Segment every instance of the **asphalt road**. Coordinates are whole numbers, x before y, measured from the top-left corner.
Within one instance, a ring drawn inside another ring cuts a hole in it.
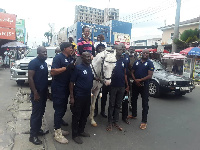
[[[134,120],[130,120],[132,124],[128,125],[120,120],[119,124],[123,127],[123,131],[119,131],[116,129],[110,132],[106,131],[107,119],[102,118],[99,114],[95,119],[99,125],[93,128],[88,120],[86,131],[91,134],[91,138],[82,138],[84,143],[81,145],[76,144],[72,139],[71,135],[68,136],[69,144],[65,144],[65,145],[55,142],[55,147],[59,150],[65,149],[76,150],[133,150],[131,149],[138,150],[199,150],[200,144],[200,130],[198,129],[200,122],[200,98],[200,87],[196,87],[196,88],[193,92],[181,97],[177,97],[171,94],[163,95],[159,98],[150,98],[150,108],[148,118],[148,125],[146,130],[140,130],[139,127],[141,120],[141,99],[138,100],[138,118]],[[47,104],[46,117],[50,127],[50,129],[53,133],[53,115],[52,102],[48,100]],[[71,117],[71,113],[69,108],[64,118],[70,125],[69,127],[62,127],[71,132]],[[121,113],[120,116],[121,119]]]
[[[103,118],[99,115],[95,118],[99,126],[95,127],[91,127],[89,120],[86,126],[86,131],[92,136],[89,138],[82,138],[84,143],[80,145],[75,143],[72,139],[71,134],[67,137],[69,141],[69,144],[60,144],[54,141],[55,146],[57,150],[69,149],[70,150],[140,150],[199,150],[200,144],[200,132],[199,128],[200,120],[200,87],[196,86],[192,93],[187,94],[181,97],[177,97],[171,94],[163,95],[159,98],[151,98],[149,103],[150,107],[148,118],[148,125],[146,130],[140,130],[139,127],[141,119],[141,99],[138,100],[138,118],[134,120],[130,120],[131,124],[129,126],[120,120],[119,124],[123,127],[123,131],[119,131],[115,128],[110,132],[106,131],[107,119]],[[0,109],[1,113],[0,122],[0,131],[3,130],[6,125],[7,121],[11,118],[11,113],[4,113],[8,105],[12,104],[12,98],[14,98],[16,91],[20,87],[16,85],[16,82],[10,80],[9,73],[9,69],[3,70],[1,68],[0,73]],[[49,125],[50,130],[53,134],[53,118],[54,112],[52,102],[48,100],[46,110],[46,118]],[[71,113],[69,108],[64,118],[70,125],[67,127],[62,128],[71,132]],[[27,84],[22,87],[25,88],[29,88]],[[121,119],[121,113],[120,116]]]

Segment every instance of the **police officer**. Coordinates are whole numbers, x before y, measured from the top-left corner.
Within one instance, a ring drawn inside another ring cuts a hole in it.
[[[29,141],[33,143],[34,144],[38,145],[42,144],[42,141],[38,139],[38,135],[43,135],[49,132],[50,131],[44,131],[41,129],[42,123],[42,118],[44,114],[46,105],[47,98],[48,82],[48,71],[47,64],[45,61],[47,57],[47,51],[45,47],[39,47],[38,46],[37,51],[38,56],[29,63],[28,68],[28,79],[31,91],[31,92],[32,112],[30,122],[30,136]]]
[[[147,49],[142,51],[142,58],[139,60],[135,61],[132,68],[132,72],[131,74],[134,81],[132,85],[132,99],[131,97],[132,105],[132,116],[129,118],[133,118],[132,119],[137,117],[137,103],[138,95],[141,94],[142,100],[142,109],[143,107],[142,114],[142,121],[140,125],[140,129],[144,130],[147,126],[147,116],[149,108],[148,101],[149,101],[148,96],[149,98],[149,79],[151,79],[153,74],[154,68],[153,62],[148,59],[149,57],[149,52]]]
[[[118,124],[119,119],[119,115],[121,104],[125,90],[125,82],[126,84],[126,89],[127,93],[129,91],[129,87],[127,79],[126,70],[124,62],[124,60],[122,57],[122,47],[121,45],[117,45],[115,46],[116,52],[116,58],[117,60],[115,68],[113,69],[113,73],[111,79],[111,87],[109,104],[108,113],[108,122],[107,131],[111,131],[113,126],[122,131],[122,129]]]
[[[68,131],[65,131],[61,130],[62,119],[65,114],[66,110],[67,110],[67,106],[69,94],[69,85],[71,72],[71,68],[72,70],[74,66],[74,61],[71,56],[72,50],[72,44],[68,42],[63,42],[60,46],[60,48],[62,52],[54,57],[52,65],[51,74],[53,76],[52,87],[51,85],[52,91],[53,105],[54,111],[55,109],[54,118],[54,122],[55,140],[61,143],[68,143],[68,140],[63,136],[69,134]]]
[[[90,66],[91,61],[91,57],[90,53],[86,52],[83,52],[81,57],[83,62],[79,65],[77,65],[71,77],[70,86],[70,101],[72,113],[73,113],[72,118],[72,137],[75,142],[79,144],[82,144],[83,142],[81,138],[78,136],[86,137],[90,137],[90,134],[84,132],[85,126],[87,121],[87,117],[88,117],[90,112],[91,98],[91,91],[93,84],[94,74],[93,76],[92,70]]]

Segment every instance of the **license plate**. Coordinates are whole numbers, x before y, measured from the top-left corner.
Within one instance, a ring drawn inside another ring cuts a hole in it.
[[[189,87],[182,87],[181,86],[180,91],[188,91],[189,89]]]

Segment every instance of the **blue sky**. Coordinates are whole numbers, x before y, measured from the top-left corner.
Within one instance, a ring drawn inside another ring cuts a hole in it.
[[[88,6],[96,8],[103,9],[107,7],[118,8],[120,13],[120,18],[125,21],[133,22],[132,39],[137,38],[141,36],[160,35],[163,33],[157,29],[162,26],[172,24],[175,22],[176,0],[122,0],[124,1],[116,0],[108,0],[55,0],[36,0],[32,1],[26,0],[12,0],[6,1],[4,0],[0,7],[6,10],[6,13],[17,14],[18,18],[25,19],[26,21],[26,27],[29,34],[29,38],[30,42],[35,41],[39,42],[47,39],[43,36],[45,32],[49,30],[48,23],[55,23],[55,27],[56,31],[63,27],[67,27],[71,26],[74,22],[75,9],[75,5],[81,5]],[[181,13],[180,21],[191,19],[199,16],[200,14],[199,8],[200,4],[200,0],[182,0]],[[136,14],[136,12],[139,16],[135,17],[131,14]],[[127,17],[128,19],[124,19]]]

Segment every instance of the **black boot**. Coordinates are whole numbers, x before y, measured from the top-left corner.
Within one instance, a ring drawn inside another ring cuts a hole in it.
[[[31,142],[36,145],[38,145],[42,144],[42,141],[37,138],[39,137],[35,136],[32,136],[34,137],[30,137],[29,140]]]
[[[98,110],[95,109],[94,112],[94,116],[95,118],[98,114]]]
[[[105,112],[106,111],[100,113],[102,117],[107,118],[107,116]]]

